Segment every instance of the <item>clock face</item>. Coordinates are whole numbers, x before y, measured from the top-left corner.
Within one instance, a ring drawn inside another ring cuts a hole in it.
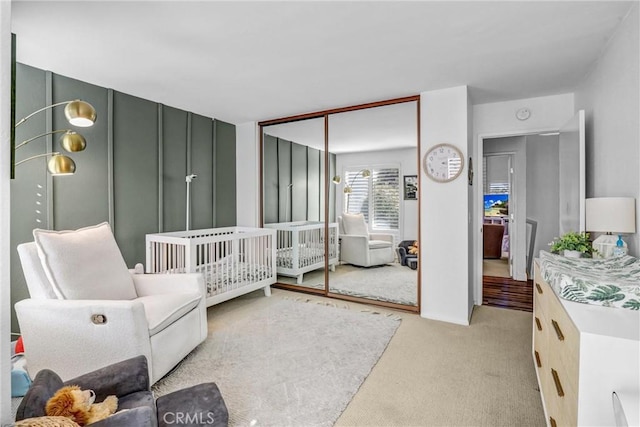
[[[458,148],[450,144],[440,144],[431,148],[424,157],[424,169],[427,175],[432,179],[438,182],[446,182],[451,181],[459,176],[463,168],[463,161],[462,154]]]

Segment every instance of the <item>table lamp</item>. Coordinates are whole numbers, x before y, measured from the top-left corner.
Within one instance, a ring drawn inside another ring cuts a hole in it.
[[[591,232],[600,232],[605,233],[593,241],[592,246],[599,252],[593,255],[597,257],[607,258],[613,256],[615,250],[618,254],[627,252],[627,244],[622,239],[621,234],[636,233],[635,202],[635,198],[615,197],[605,197],[601,198],[590,198],[586,199],[585,207],[586,221],[586,231]]]

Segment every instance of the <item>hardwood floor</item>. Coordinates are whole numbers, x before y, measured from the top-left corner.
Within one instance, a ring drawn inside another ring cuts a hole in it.
[[[524,281],[518,281],[507,278],[499,277],[483,276],[483,304],[491,306],[533,312],[533,284],[532,280]]]

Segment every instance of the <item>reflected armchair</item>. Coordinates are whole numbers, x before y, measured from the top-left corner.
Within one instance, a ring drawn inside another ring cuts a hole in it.
[[[367,267],[387,264],[395,261],[395,254],[393,246],[393,235],[389,234],[377,234],[369,233],[367,225],[362,214],[350,214],[344,213],[338,218],[340,233],[340,261],[358,266]]]

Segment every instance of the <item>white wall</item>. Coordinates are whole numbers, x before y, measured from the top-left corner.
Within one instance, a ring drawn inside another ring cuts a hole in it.
[[[402,149],[341,154],[336,155],[336,170],[339,175],[345,177],[345,169],[356,167],[373,167],[379,165],[390,165],[397,164],[400,168],[400,178],[401,186],[403,183],[403,175],[418,175],[417,170],[418,159],[417,158],[417,148]],[[400,240],[414,240],[418,239],[418,201],[405,201],[402,192],[401,197],[401,222],[400,227],[401,231]],[[342,190],[344,183],[343,181],[338,187],[336,195],[336,218],[343,210],[343,195]]]
[[[4,147],[0,151],[0,425],[11,425],[10,372],[11,368],[10,359],[10,323],[10,213],[10,149],[10,98],[11,80],[9,72],[11,61],[11,1],[0,1],[0,67],[1,71],[0,76],[0,113],[0,147]]]
[[[587,126],[586,141],[586,197],[636,197],[636,229],[640,231],[640,207],[639,203],[640,181],[640,64],[639,5],[636,3],[626,18],[621,24],[586,80],[575,93],[576,110],[585,109]],[[629,245],[629,254],[640,256],[640,234],[624,237]]]
[[[421,297],[421,313],[422,317],[468,325],[471,308],[469,304],[468,247],[468,228],[469,220],[467,180],[468,122],[469,107],[467,86],[458,87],[421,93],[421,115],[420,119],[421,131],[421,153],[426,153],[429,148],[439,143],[447,142],[457,146],[462,152],[465,162],[462,176],[448,183],[438,183],[428,178],[421,169],[421,185],[419,198],[421,205],[421,237],[420,266],[422,290]]]
[[[473,187],[474,197],[472,212],[474,226],[471,235],[472,243],[475,249],[473,266],[474,288],[474,303],[480,306],[482,291],[482,241],[480,231],[482,224],[482,214],[483,209],[481,160],[482,156],[482,138],[540,133],[546,131],[556,131],[568,121],[574,114],[574,99],[573,94],[561,94],[557,95],[477,105],[473,106],[473,150],[474,165],[476,170]],[[515,115],[516,111],[524,106],[531,110],[531,116],[528,120],[522,121],[518,120]]]
[[[259,224],[259,190],[258,186],[260,181],[259,172],[259,137],[258,133],[259,129],[255,122],[249,122],[236,125],[236,200],[237,226],[257,227]]]

